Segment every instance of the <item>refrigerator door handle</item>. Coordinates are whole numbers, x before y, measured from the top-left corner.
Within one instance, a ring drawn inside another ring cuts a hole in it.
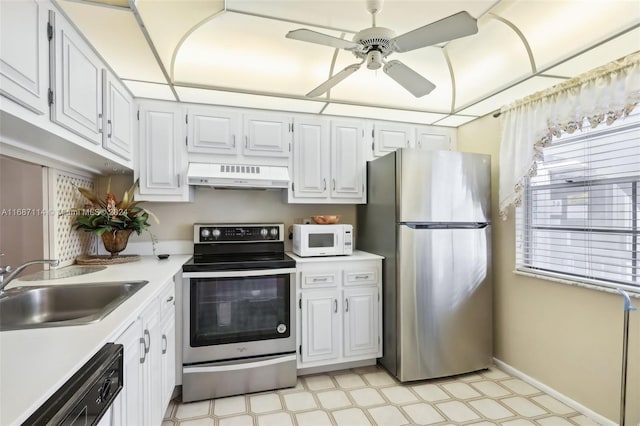
[[[404,225],[412,229],[476,229],[483,229],[490,225],[489,223],[483,222],[470,222],[440,223],[436,222],[428,223],[404,222],[400,225]]]

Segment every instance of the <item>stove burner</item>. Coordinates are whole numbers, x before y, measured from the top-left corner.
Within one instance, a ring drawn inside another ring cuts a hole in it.
[[[295,261],[284,254],[284,224],[194,224],[194,257],[182,267],[184,272],[203,272],[233,270],[247,270],[291,268],[295,267]]]

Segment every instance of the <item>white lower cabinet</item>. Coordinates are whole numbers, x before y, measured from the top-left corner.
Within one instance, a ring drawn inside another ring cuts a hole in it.
[[[164,287],[160,296],[152,300],[137,319],[114,342],[124,345],[124,365],[123,388],[113,404],[112,425],[160,425],[175,384],[175,327],[174,284],[172,279]]]
[[[378,352],[379,341],[378,322],[378,304],[379,292],[377,287],[366,286],[366,287],[351,288],[343,290],[344,310],[344,353],[345,357],[350,357],[374,354]]]
[[[298,362],[298,369],[327,366],[355,361],[374,360],[382,355],[381,338],[381,326],[382,304],[380,299],[381,289],[381,259],[374,256],[360,260],[363,256],[361,251],[351,261],[344,258],[323,258],[318,260],[297,258],[298,282],[299,355]],[[335,279],[325,279],[331,276]]]
[[[339,295],[337,290],[314,290],[301,293],[302,328],[301,357],[305,362],[336,359],[340,356],[340,332],[341,314],[339,310]]]

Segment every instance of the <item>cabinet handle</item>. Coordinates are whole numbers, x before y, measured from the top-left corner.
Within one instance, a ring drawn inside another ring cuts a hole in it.
[[[163,334],[162,337],[162,339],[164,346],[162,349],[162,354],[166,354],[168,346],[168,341],[166,335]]]
[[[146,352],[147,354],[146,348],[145,339],[141,337],[139,340],[140,345],[142,345],[143,351],[142,350],[142,355],[139,360],[140,362],[140,364],[144,364],[146,357]]]
[[[337,190],[336,189],[336,182],[335,177],[333,180],[332,178],[333,187],[333,191]]]
[[[148,329],[145,329],[144,332],[144,338],[145,354],[147,354],[149,352],[150,348],[150,334]],[[148,339],[148,344],[147,341],[147,337]]]
[[[102,122],[103,115],[104,114],[100,113],[98,115],[98,133],[103,133]]]
[[[234,135],[232,135],[232,147],[235,148],[236,146],[236,136]]]
[[[348,299],[345,299],[345,312],[349,312],[349,306]]]
[[[355,275],[354,278],[359,280],[362,279],[368,279],[369,277],[369,275]]]
[[[107,121],[108,127],[108,133],[107,137],[110,138],[112,137],[112,121],[110,119]]]
[[[327,187],[326,178],[323,178],[323,191],[326,191]]]
[[[249,141],[248,140],[248,136],[245,136],[245,148],[248,148]]]
[[[338,312],[338,308],[337,299],[334,299],[334,313],[337,313]]]
[[[313,278],[313,282],[325,282],[329,279],[325,277],[323,278]]]
[[[177,183],[179,189],[181,186],[181,174],[178,174],[177,177]]]
[[[174,296],[169,296],[171,297],[167,298],[166,302],[168,303],[174,300]]]

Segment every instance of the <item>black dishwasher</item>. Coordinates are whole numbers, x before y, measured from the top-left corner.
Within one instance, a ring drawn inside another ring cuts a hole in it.
[[[123,346],[119,344],[107,343],[57,391],[22,424],[25,425],[62,425],[66,426],[87,425],[96,425],[106,412],[122,388],[123,378]]]

